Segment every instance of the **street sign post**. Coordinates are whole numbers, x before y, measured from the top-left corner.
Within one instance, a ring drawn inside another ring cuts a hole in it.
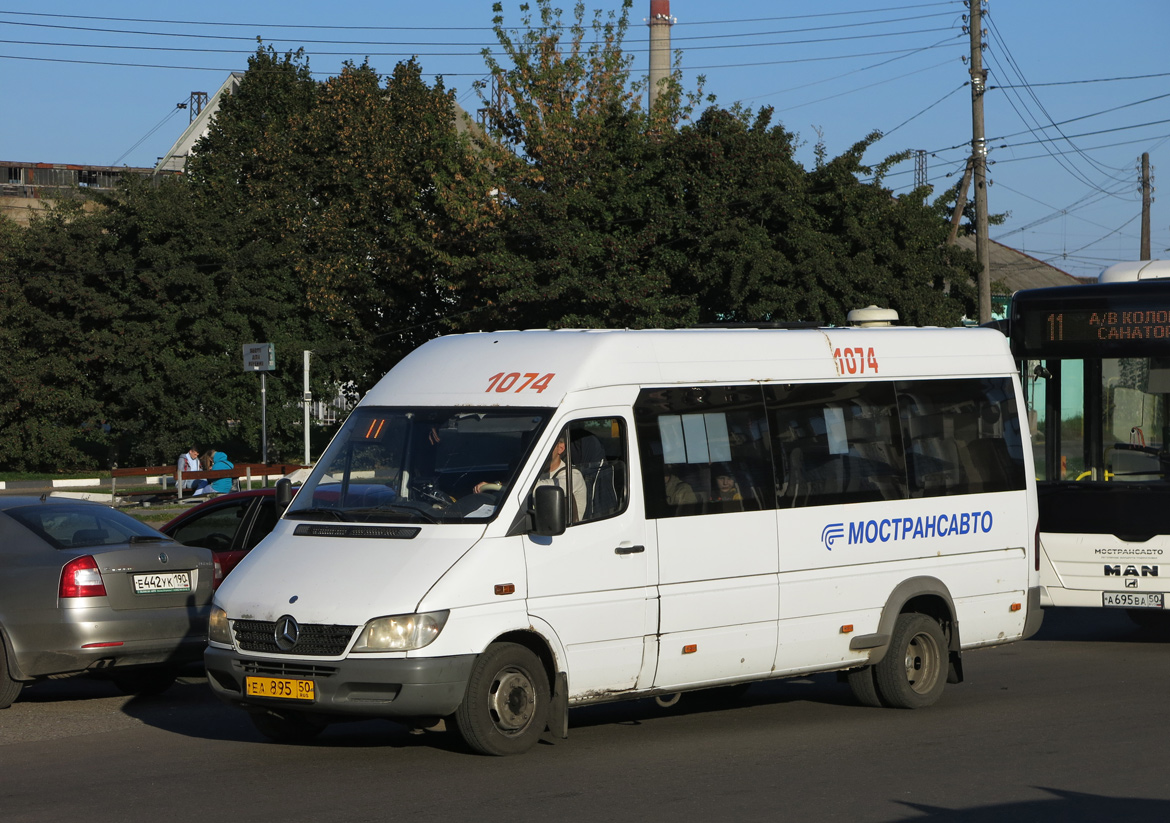
[[[243,345],[243,363],[245,372],[253,371],[260,372],[261,383],[262,417],[262,462],[267,464],[266,407],[266,373],[275,370],[275,362],[274,343],[254,343]]]

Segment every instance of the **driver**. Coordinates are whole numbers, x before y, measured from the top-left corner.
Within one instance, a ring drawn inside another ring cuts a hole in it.
[[[563,460],[567,445],[566,434],[562,433],[557,439],[550,453],[546,469],[539,474],[535,487],[555,485],[569,494],[571,485],[572,512],[570,514],[570,522],[578,522],[586,509],[586,488],[583,475],[578,469],[573,467],[570,480],[568,464]],[[472,489],[476,493],[499,491],[502,486],[499,482],[485,481],[476,484]]]

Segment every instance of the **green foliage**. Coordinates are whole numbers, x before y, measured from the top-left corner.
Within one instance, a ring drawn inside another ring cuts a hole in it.
[[[898,309],[905,323],[954,324],[973,307],[973,256],[947,244],[944,206],[923,207],[922,192],[895,198],[880,182],[893,157],[872,168],[862,162],[875,134],[833,159],[820,147],[811,171],[795,160],[795,136],[772,120],[772,111],[709,107],[694,120],[703,86],[684,91],[678,66],[649,112],[623,46],[632,6],[587,20],[580,2],[566,21],[548,0],[538,0],[511,31],[496,5],[499,52],[485,54],[494,89],[486,98],[487,133],[465,120],[441,80],[428,85],[416,60],[405,61],[382,79],[367,65],[346,65],[338,76],[315,82],[303,53],[258,47],[235,93],[224,101],[181,178],[126,180],[119,191],[88,210],[84,198],[71,199],[22,228],[0,218],[0,468],[26,470],[169,463],[192,442],[224,448],[236,461],[260,458],[259,376],[242,372],[242,345],[274,342],[278,369],[267,376],[268,457],[295,459],[301,454],[301,351],[313,350],[313,396],[359,395],[411,349],[439,333],[502,327],[667,327],[699,323],[809,320],[842,324],[848,310],[873,303]]]

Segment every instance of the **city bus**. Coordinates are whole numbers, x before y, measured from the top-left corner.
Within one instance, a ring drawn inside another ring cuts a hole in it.
[[[1170,624],[1165,609],[1170,582],[1170,449],[1170,260],[1118,264],[1103,271],[1097,284],[1025,290],[1013,296],[1009,330],[1013,352],[1021,362],[1038,483],[1041,595],[1044,606],[1124,608],[1138,625],[1163,628]]]

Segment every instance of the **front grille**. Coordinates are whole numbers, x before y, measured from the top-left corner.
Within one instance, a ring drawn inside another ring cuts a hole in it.
[[[242,660],[239,667],[245,675],[255,675],[288,678],[326,678],[335,675],[339,669],[334,666],[326,666],[291,662]]]
[[[271,654],[283,654],[317,656],[340,656],[344,651],[358,626],[351,625],[301,624],[298,641],[291,649],[283,650],[276,645],[276,622],[237,619],[233,624],[236,643],[241,650]]]

